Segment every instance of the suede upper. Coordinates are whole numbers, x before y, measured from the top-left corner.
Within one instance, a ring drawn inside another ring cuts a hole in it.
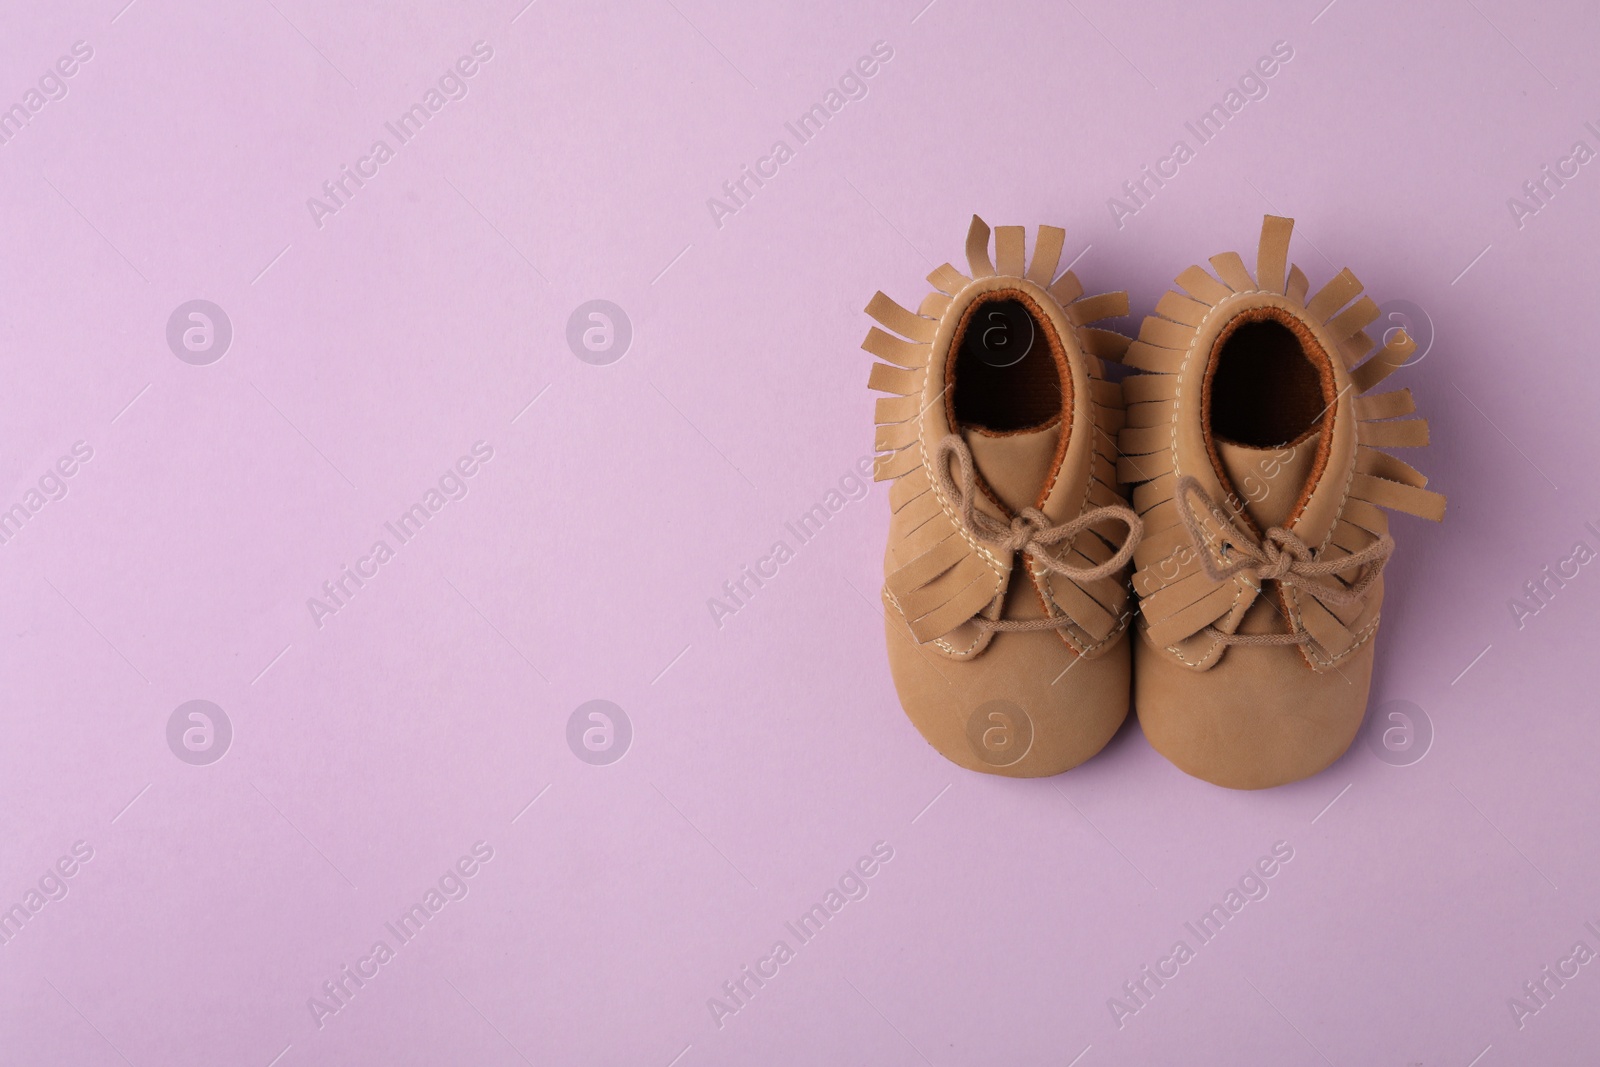
[[[892,479],[884,597],[891,672],[906,713],[927,740],[954,763],[990,773],[1029,777],[1058,773],[1098,752],[1127,714],[1129,681],[1127,565],[1140,524],[1117,489],[1115,440],[1122,418],[1120,388],[1105,378],[1102,359],[1121,356],[1128,339],[1086,324],[1128,312],[1126,293],[1088,297],[1071,271],[1055,277],[1065,233],[1053,227],[1039,227],[1031,263],[1026,262],[1023,227],[996,228],[990,259],[990,227],[974,217],[967,241],[968,274],[944,264],[928,277],[935,287],[913,314],[879,292],[866,309],[884,328],[870,331],[863,348],[886,361],[873,366],[869,385],[892,395],[877,401],[877,479]],[[1003,735],[1008,744],[991,750],[989,742]]]
[[[893,480],[884,595],[890,667],[906,714],[926,739],[951,761],[984,772],[1030,777],[1058,773],[1095,754],[1117,729],[1134,694],[1145,735],[1156,749],[1188,773],[1231,788],[1263,788],[1316,774],[1347,749],[1364,716],[1384,592],[1382,572],[1394,548],[1383,507],[1441,520],[1446,502],[1418,471],[1385,450],[1429,443],[1409,390],[1373,392],[1416,348],[1402,330],[1378,347],[1365,331],[1380,311],[1347,269],[1310,296],[1306,275],[1287,261],[1292,220],[1267,216],[1253,275],[1232,251],[1184,271],[1131,342],[1087,323],[1127,313],[1125,293],[1088,297],[1071,271],[1055,278],[1064,233],[1041,226],[1030,265],[1021,226],[991,230],[975,217],[967,241],[968,275],[946,263],[928,277],[935,287],[913,314],[879,292],[866,310],[888,330],[873,328],[862,347],[878,357],[868,384],[890,396],[877,402],[876,478]],[[1124,634],[1133,614],[1123,563],[1132,558],[1139,639],[1135,650]],[[1103,360],[1119,360],[1139,372],[1117,384],[1106,379]],[[1135,485],[1129,511],[1117,483]]]
[[[1381,573],[1394,545],[1382,507],[1440,520],[1446,503],[1414,468],[1381,449],[1426,445],[1429,433],[1408,391],[1369,392],[1413,354],[1415,343],[1399,330],[1378,351],[1364,330],[1380,313],[1348,269],[1307,299],[1308,281],[1297,266],[1285,270],[1292,220],[1266,217],[1253,278],[1236,252],[1211,258],[1216,274],[1191,266],[1159,303],[1126,355],[1126,363],[1145,372],[1123,382],[1128,409],[1118,468],[1148,531],[1135,554],[1140,616],[1134,687],[1141,724],[1151,744],[1186,772],[1231,788],[1261,788],[1304,778],[1324,768],[1346,750],[1364,717],[1384,590]]]
[[[1178,278],[1186,293],[1166,293],[1127,354],[1127,363],[1147,372],[1124,383],[1130,406],[1121,441],[1120,475],[1135,484],[1134,503],[1146,522],[1147,534],[1136,555],[1141,628],[1156,651],[1199,671],[1219,662],[1258,596],[1278,599],[1283,633],[1307,635],[1297,649],[1306,666],[1318,671],[1332,668],[1368,640],[1377,625],[1382,588],[1354,603],[1339,602],[1360,568],[1266,590],[1249,570],[1221,580],[1212,576],[1232,562],[1225,554],[1260,544],[1263,534],[1222,456],[1225,451],[1237,469],[1250,450],[1217,434],[1217,400],[1212,394],[1220,357],[1243,323],[1280,322],[1294,344],[1257,361],[1253,371],[1263,376],[1273,360],[1303,359],[1320,381],[1320,410],[1306,440],[1277,442],[1269,454],[1291,453],[1293,466],[1262,456],[1283,522],[1319,561],[1360,554],[1389,533],[1382,506],[1440,519],[1444,498],[1423,488],[1427,478],[1379,447],[1427,444],[1425,420],[1386,421],[1415,411],[1409,391],[1362,396],[1410,356],[1416,345],[1402,331],[1365,364],[1374,342],[1362,329],[1379,317],[1376,303],[1360,295],[1361,285],[1347,270],[1306,301],[1306,281],[1297,267],[1282,275],[1291,221],[1269,216],[1263,229],[1259,285],[1234,252],[1212,258],[1222,281],[1194,266]],[[1206,536],[1197,544],[1184,520],[1178,488],[1184,478],[1194,478],[1203,494],[1196,516]],[[1253,397],[1257,404],[1287,409],[1305,401],[1266,392]]]
[[[928,297],[915,317],[879,292],[866,310],[881,322],[912,340],[902,341],[874,328],[863,347],[899,365],[875,365],[870,385],[901,395],[878,402],[877,479],[894,479],[887,587],[917,638],[956,658],[979,654],[993,636],[970,622],[975,615],[996,620],[1016,556],[981,543],[959,520],[957,505],[931,475],[937,443],[963,428],[955,422],[963,376],[956,373],[958,347],[974,306],[999,298],[1016,299],[1040,320],[1041,345],[1048,347],[1060,374],[1061,429],[1054,440],[1035,427],[1000,434],[964,432],[981,476],[986,466],[1015,499],[1022,494],[1054,524],[1066,523],[1090,509],[1125,504],[1116,487],[1115,435],[1120,426],[1120,389],[1105,379],[1100,354],[1114,358],[1128,346],[1126,338],[1084,324],[1127,311],[1126,293],[1087,297],[1071,271],[1051,282],[1062,240],[1061,231],[1041,226],[1032,269],[1021,274],[1023,227],[1000,227],[996,232],[997,259],[1013,273],[998,273],[987,255],[989,228],[975,217],[968,243],[971,278],[945,264],[929,277],[940,290]],[[1066,620],[1056,633],[1074,651],[1091,656],[1127,626],[1127,586],[1121,575],[1083,583],[1033,565],[1027,571],[1049,616]],[[1127,532],[1108,521],[1061,545],[1057,556],[1086,568],[1108,561]],[[1000,521],[1010,521],[1017,512],[982,475],[977,508]],[[1016,475],[1049,457],[1037,481]]]

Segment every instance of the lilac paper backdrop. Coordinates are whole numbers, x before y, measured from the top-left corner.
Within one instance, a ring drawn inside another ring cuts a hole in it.
[[[5,739],[0,748],[0,907],[0,1064],[518,1064],[1581,1064],[1600,1042],[1600,948],[1595,686],[1595,370],[1600,15],[1583,3],[1161,3],[721,5],[699,0],[339,6],[297,0],[74,2],[9,9],[0,55],[3,334],[0,581]],[[1186,779],[1128,726],[1102,756],[1054,781],[1009,781],[959,772],[925,745],[897,710],[875,605],[886,504],[850,479],[872,441],[862,307],[875,288],[915,301],[928,269],[959,254],[968,221],[1062,225],[1090,290],[1129,288],[1137,322],[1182,267],[1224,249],[1251,250],[1266,210],[1298,218],[1294,256],[1318,284],[1346,264],[1431,347],[1406,375],[1435,430],[1422,464],[1452,501],[1443,527],[1402,519],[1372,701],[1397,731],[1305,783],[1251,795]],[[708,606],[833,488],[845,502],[737,612]],[[1187,930],[1275,848],[1290,857],[1213,939]],[[1204,144],[1189,128],[1233,87],[1245,102]],[[808,937],[789,926],[843,883],[842,908]],[[803,141],[786,124],[832,101],[827,124]],[[1146,165],[1171,176],[1130,196]],[[1271,79],[1244,77],[1278,48]]]

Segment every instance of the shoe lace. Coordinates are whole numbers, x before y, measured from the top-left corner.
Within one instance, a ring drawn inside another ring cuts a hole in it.
[[[1008,523],[977,508],[976,469],[968,444],[954,432],[941,439],[936,449],[935,473],[942,493],[956,503],[962,527],[973,539],[998,552],[1019,553],[1046,570],[1081,584],[1115,576],[1130,560],[1143,534],[1143,523],[1137,513],[1122,504],[1091,508],[1068,522],[1053,525],[1048,516],[1034,506],[1021,509]],[[1076,567],[1065,563],[1047,551],[1048,547],[1070,540],[1097,523],[1113,519],[1125,525],[1129,533],[1115,554],[1104,562],[1092,567]],[[1058,629],[1073,624],[1067,616],[1030,620],[992,620],[977,616],[971,621],[982,631],[1032,631]],[[951,475],[949,458],[953,456],[960,471],[960,482]]]
[[[1257,585],[1270,579],[1306,591],[1320,601],[1335,607],[1358,603],[1381,574],[1395,544],[1386,533],[1361,551],[1335,559],[1317,560],[1314,552],[1296,533],[1280,525],[1267,529],[1259,542],[1243,534],[1206,493],[1194,476],[1185,476],[1177,482],[1176,507],[1191,539],[1193,549],[1209,579],[1222,582],[1242,573],[1252,574]],[[1225,645],[1258,646],[1301,645],[1313,640],[1304,630],[1277,634],[1228,634],[1208,625],[1204,630],[1208,637]],[[1232,549],[1241,557],[1227,566],[1219,566],[1213,558],[1208,537],[1192,504],[1197,497],[1225,530],[1220,550],[1225,561]],[[1347,586],[1337,576],[1338,572],[1361,566],[1359,579]],[[1331,582],[1318,580],[1333,577]]]

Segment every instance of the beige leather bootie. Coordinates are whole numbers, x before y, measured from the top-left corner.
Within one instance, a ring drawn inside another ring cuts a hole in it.
[[[1105,379],[1101,359],[1121,356],[1128,339],[1086,324],[1128,312],[1125,292],[1086,297],[1071,271],[1055,277],[1065,233],[1040,226],[1031,262],[1026,268],[1024,227],[998,227],[990,261],[990,228],[975,216],[966,242],[970,276],[946,263],[928,277],[936,289],[911,313],[879,292],[865,309],[892,334],[873,328],[862,347],[887,361],[873,365],[869,385],[891,395],[877,402],[877,479],[893,479],[884,596],[890,667],[904,710],[924,737],[949,760],[976,771],[1022,777],[1057,774],[1099,752],[1125,718],[1129,706],[1128,567],[1141,525],[1116,488],[1115,437],[1123,421],[1120,388]]]
[[[1446,502],[1421,473],[1383,449],[1426,445],[1429,433],[1407,390],[1371,393],[1416,347],[1401,330],[1368,359],[1375,341],[1363,331],[1380,312],[1348,269],[1307,299],[1307,279],[1297,266],[1285,270],[1292,219],[1265,218],[1253,279],[1236,252],[1212,257],[1216,278],[1199,266],[1188,267],[1146,320],[1123,361],[1148,373],[1124,380],[1128,423],[1122,431],[1119,471],[1146,526],[1133,585],[1140,599],[1134,690],[1141,725],[1152,746],[1190,775],[1233,788],[1262,788],[1305,778],[1328,766],[1348,748],[1364,717],[1383,596],[1382,570],[1394,547],[1382,507],[1442,520]]]

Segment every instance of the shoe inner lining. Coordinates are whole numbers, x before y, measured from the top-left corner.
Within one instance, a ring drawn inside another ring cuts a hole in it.
[[[1298,444],[1316,435],[1318,439],[1312,467],[1284,524],[1291,525],[1309,501],[1327,465],[1332,435],[1323,431],[1330,425],[1338,392],[1331,359],[1305,323],[1285,309],[1265,305],[1242,312],[1223,328],[1212,348],[1202,385],[1201,420],[1213,469],[1225,490],[1235,499],[1239,495],[1218,454],[1218,440],[1253,448],[1269,449]],[[1238,517],[1258,534],[1262,532],[1248,512],[1240,508]]]
[[[1324,395],[1322,377],[1293,330],[1273,318],[1239,323],[1217,346],[1207,378],[1208,428],[1213,437],[1256,448],[1278,447],[1300,441],[1322,425],[1330,398]]]
[[[947,373],[949,415],[953,426],[1004,434],[1039,429],[1055,421],[1070,409],[1071,377],[1062,372],[1066,355],[1046,317],[1030,297],[1016,290],[997,290],[978,297],[965,311],[955,331],[952,348],[954,355]]]

